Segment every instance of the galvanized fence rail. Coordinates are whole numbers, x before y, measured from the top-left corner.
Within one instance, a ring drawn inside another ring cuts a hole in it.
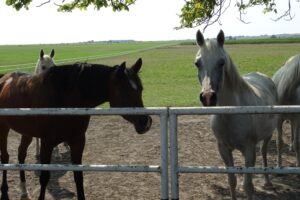
[[[175,107],[169,108],[169,117],[170,139],[170,165],[171,187],[171,199],[174,200],[179,199],[179,184],[178,177],[180,173],[241,173],[239,174],[249,173],[262,174],[266,173],[271,174],[300,174],[300,168],[296,167],[269,167],[265,168],[261,167],[228,167],[196,166],[180,166],[178,163],[178,150],[177,127],[177,119],[178,115],[199,115],[222,114],[266,114],[270,113],[283,114],[292,114],[300,113],[300,106],[227,106],[225,107]]]
[[[0,109],[0,116],[16,116],[49,115],[126,115],[130,114],[137,115],[147,114],[152,115],[158,115],[160,118],[160,157],[160,165],[74,165],[32,164],[0,164],[0,170],[49,170],[53,171],[57,170],[74,171],[89,171],[112,172],[155,172],[161,174],[161,182],[160,189],[161,199],[169,199],[168,162],[168,124],[169,122],[170,140],[170,155],[171,199],[179,199],[179,188],[178,177],[179,173],[252,173],[261,174],[265,173],[276,174],[300,174],[300,168],[294,167],[286,167],[276,168],[270,167],[266,168],[256,167],[223,167],[201,166],[178,166],[177,115],[199,115],[222,114],[262,114],[273,113],[277,114],[300,113],[300,106],[237,106],[239,107],[231,106],[229,107],[177,107],[129,108],[112,108],[108,109],[94,108],[19,108],[7,108]]]
[[[169,192],[168,177],[168,141],[167,136],[168,112],[168,108],[162,107],[154,107],[152,108],[112,108],[108,109],[94,108],[6,108],[0,109],[0,116],[22,116],[45,115],[126,115],[130,114],[137,115],[158,115],[160,118],[160,165],[90,165],[70,165],[48,164],[0,164],[0,170],[46,170],[55,171],[59,170],[68,171],[88,171],[111,172],[153,172],[160,173],[161,178],[160,191],[161,199],[168,199]]]

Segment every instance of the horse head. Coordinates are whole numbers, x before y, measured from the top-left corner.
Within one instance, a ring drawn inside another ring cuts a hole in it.
[[[143,103],[142,96],[143,87],[140,79],[138,75],[142,65],[142,60],[140,57],[132,67],[126,69],[126,63],[124,62],[119,65],[114,67],[115,69],[110,78],[111,83],[110,86],[109,102],[111,107],[144,107]],[[151,116],[145,115],[123,115],[122,117],[134,125],[135,129],[136,129],[137,133],[141,134],[146,132],[150,129],[152,122]]]
[[[198,29],[196,36],[196,40],[199,47],[200,48],[196,56],[195,65],[197,68],[199,81],[202,87],[200,94],[200,100],[204,106],[215,106],[217,103],[217,95],[220,88],[222,84],[224,73],[224,69],[227,61],[227,57],[225,51],[223,47],[225,39],[223,31],[221,30],[218,35],[216,40],[205,40],[202,34]]]
[[[49,68],[55,65],[53,60],[55,52],[54,49],[52,49],[50,55],[45,55],[43,50],[40,51],[40,55],[36,66],[35,73],[38,74],[43,72]]]

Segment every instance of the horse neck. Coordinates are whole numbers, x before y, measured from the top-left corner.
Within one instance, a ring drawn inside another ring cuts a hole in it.
[[[94,65],[96,66],[83,67],[63,66],[53,67],[48,71],[42,75],[46,80],[50,79],[50,83],[55,91],[57,96],[58,104],[65,104],[72,107],[95,107],[108,101],[109,92],[109,80],[112,72],[112,68],[107,66],[102,66]]]
[[[91,70],[90,74],[91,73],[95,73],[94,74],[92,77],[96,78],[96,80],[93,80],[93,84],[96,84],[93,86],[93,90],[90,86],[84,90],[91,94],[87,95],[90,97],[91,101],[90,99],[91,104],[94,104],[91,106],[96,106],[104,103],[109,101],[109,97],[110,79],[111,75],[113,71],[111,67],[108,67],[104,66],[106,67],[101,67],[101,69],[97,69],[96,71]]]
[[[228,57],[228,64],[225,69],[224,72],[223,78],[223,82],[218,93],[218,100],[217,105],[220,106],[232,106],[236,105],[236,106],[241,104],[241,94],[246,91],[250,90],[249,86],[241,76],[238,71],[234,64],[229,56]]]

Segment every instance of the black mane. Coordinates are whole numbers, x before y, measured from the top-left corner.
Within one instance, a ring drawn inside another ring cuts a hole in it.
[[[87,98],[104,98],[103,101],[108,95],[108,86],[109,77],[110,73],[114,70],[114,67],[110,67],[105,65],[98,64],[78,63],[74,63],[76,64],[71,64],[55,66],[50,68],[43,74],[44,78],[44,84],[51,84],[57,92],[60,97],[60,95],[65,96],[68,92],[72,92],[76,91],[80,92],[81,96],[85,96]]]

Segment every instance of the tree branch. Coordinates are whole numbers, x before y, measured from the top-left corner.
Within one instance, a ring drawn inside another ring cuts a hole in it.
[[[271,19],[274,21],[278,21],[282,19],[282,18],[289,17],[285,19],[285,20],[289,21],[293,19],[295,16],[296,15],[292,16],[291,13],[291,4],[290,0],[288,0],[288,9],[280,16],[275,19]],[[296,1],[299,2],[299,1],[300,0]]]
[[[205,32],[206,28],[217,22],[218,23],[221,25],[222,24],[221,19],[221,17],[226,10],[230,7],[231,3],[231,0],[219,0],[221,1],[216,1],[215,7],[207,17],[200,19],[196,20],[198,21],[191,27],[196,27],[202,25],[204,26],[202,30],[203,34]],[[228,3],[226,6],[225,3],[228,2]]]
[[[44,2],[39,5],[35,6],[38,7],[42,7],[42,6],[51,2],[51,0],[47,0],[49,1]]]

